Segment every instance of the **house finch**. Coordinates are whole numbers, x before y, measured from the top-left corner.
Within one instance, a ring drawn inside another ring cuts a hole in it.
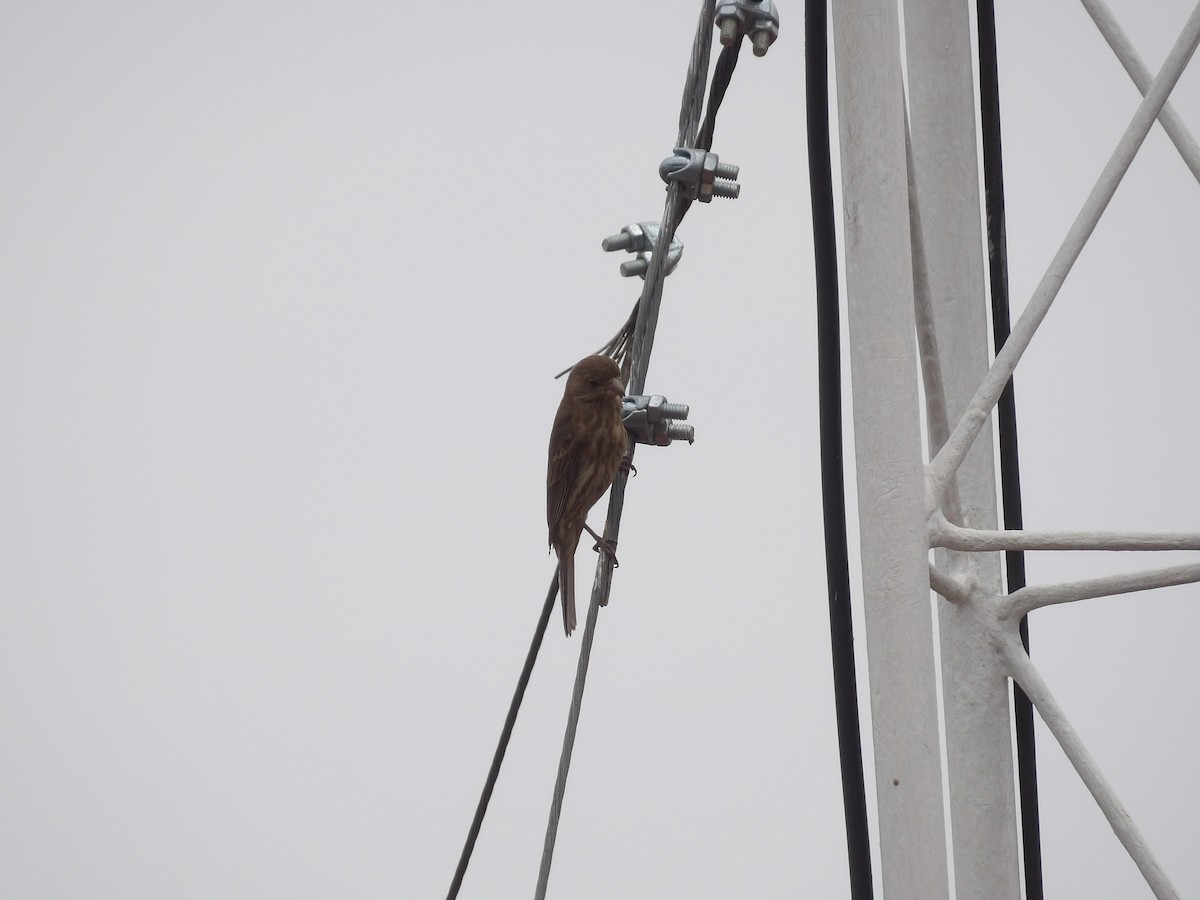
[[[574,366],[567,380],[563,398],[557,410],[550,438],[547,478],[547,516],[550,546],[556,551],[559,561],[559,588],[563,611],[565,632],[569,637],[576,625],[574,590],[574,555],[582,531],[586,529],[608,553],[613,549],[585,523],[587,514],[612,483],[628,451],[628,437],[622,422],[621,405],[624,389],[617,364],[609,357],[594,355],[585,358]]]

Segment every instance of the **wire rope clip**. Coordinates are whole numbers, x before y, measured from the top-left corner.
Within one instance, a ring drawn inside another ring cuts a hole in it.
[[[624,397],[622,401],[622,420],[627,431],[636,442],[658,446],[666,446],[676,440],[686,440],[690,444],[694,442],[694,427],[683,422],[688,417],[689,407],[685,404],[667,402],[665,397],[658,395],[636,395]]]
[[[644,280],[660,233],[660,224],[656,222],[642,222],[628,225],[622,228],[620,233],[606,238],[602,241],[602,249],[607,252],[623,250],[636,254],[636,258],[622,263],[619,271],[623,277],[641,276]],[[683,243],[674,235],[667,250],[663,276],[670,274],[678,264],[683,251]]]
[[[669,186],[673,183],[679,184],[686,199],[710,203],[714,196],[732,198],[739,197],[741,185],[736,182],[740,167],[729,163],[721,163],[717,154],[697,148],[678,148],[674,149],[674,155],[663,160],[659,167],[660,178]]]
[[[772,0],[730,0],[717,6],[715,14],[715,23],[720,32],[720,43],[725,46],[734,46],[745,33],[750,35],[754,56],[763,57],[769,48],[778,38],[780,21],[778,12]]]

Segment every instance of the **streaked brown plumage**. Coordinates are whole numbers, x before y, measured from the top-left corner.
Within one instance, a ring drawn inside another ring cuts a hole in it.
[[[618,365],[611,358],[596,355],[584,358],[571,370],[554,422],[550,439],[547,478],[547,517],[550,544],[559,558],[559,588],[563,611],[565,632],[569,636],[577,625],[574,592],[574,555],[590,509],[611,485],[628,450],[628,437],[621,418],[621,400],[624,390]]]

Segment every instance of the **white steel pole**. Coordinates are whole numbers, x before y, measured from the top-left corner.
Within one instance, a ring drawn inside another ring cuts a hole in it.
[[[894,0],[843,0],[832,5],[845,223],[847,292],[864,596],[883,893],[890,900],[940,900],[949,896],[928,565],[928,544],[914,337],[914,316],[898,14]]]
[[[965,0],[904,0],[912,159],[912,200],[914,236],[918,326],[922,336],[922,362],[940,373],[940,379],[925,378],[930,458],[949,436],[945,424],[961,417],[988,369],[989,355],[969,11]],[[943,696],[955,887],[957,900],[1016,900],[1021,896],[1007,670],[989,642],[990,601],[1002,593],[1001,554],[938,550],[938,568],[963,575],[970,592],[959,604],[938,600]],[[995,466],[990,423],[958,468],[956,490],[948,493],[946,517],[966,527],[995,530],[997,521]]]

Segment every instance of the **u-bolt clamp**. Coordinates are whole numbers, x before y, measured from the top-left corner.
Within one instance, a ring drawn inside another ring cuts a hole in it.
[[[694,427],[683,423],[689,413],[689,407],[685,404],[667,402],[665,397],[658,395],[637,395],[624,397],[622,401],[622,419],[628,433],[636,442],[664,447],[676,440],[687,440],[689,444],[694,443]]]
[[[750,34],[754,55],[761,58],[778,37],[780,20],[778,12],[772,0],[728,0],[717,7],[715,14],[715,24],[720,32],[720,42],[725,46],[733,46],[745,34]]]
[[[625,250],[635,254],[635,258],[622,263],[620,267],[621,275],[625,277],[639,276],[644,279],[657,242],[660,230],[660,224],[656,222],[641,222],[623,227],[620,233],[606,238],[601,242],[603,250],[608,251]],[[683,251],[683,243],[673,235],[665,256],[664,275],[670,274],[678,264]]]
[[[663,160],[659,167],[660,178],[669,186],[673,183],[679,184],[686,199],[710,202],[713,196],[735,198],[740,195],[740,186],[736,181],[740,167],[729,163],[721,163],[716,153],[696,148],[684,148],[676,147],[672,156]]]

